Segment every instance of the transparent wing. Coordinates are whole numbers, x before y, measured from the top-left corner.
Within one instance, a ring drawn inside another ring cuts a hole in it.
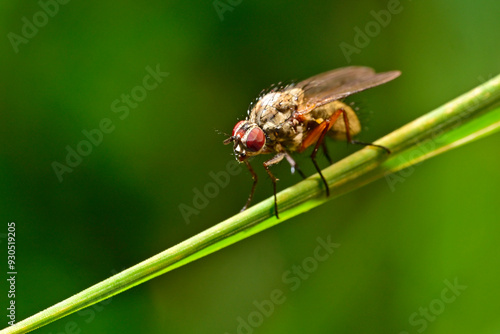
[[[295,87],[304,89],[304,101],[307,106],[311,106],[318,107],[329,103],[336,100],[342,99],[352,94],[383,84],[396,78],[402,73],[399,71],[392,71],[380,73],[376,73],[372,68],[364,67],[352,66],[333,70],[319,74],[296,84]]]

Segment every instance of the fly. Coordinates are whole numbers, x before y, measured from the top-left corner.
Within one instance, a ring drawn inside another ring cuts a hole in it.
[[[360,123],[354,110],[342,101],[346,97],[361,91],[383,84],[396,78],[400,75],[401,71],[393,71],[377,73],[372,69],[367,67],[352,66],[337,69],[322,73],[300,82],[283,87],[275,88],[259,97],[257,101],[251,108],[246,119],[238,122],[233,129],[231,137],[224,140],[224,144],[234,143],[234,153],[237,160],[241,163],[245,163],[253,179],[251,191],[247,201],[241,211],[245,210],[251,203],[257,182],[257,175],[248,161],[251,157],[262,154],[275,154],[272,158],[262,163],[273,184],[275,215],[279,219],[276,195],[276,184],[278,180],[271,172],[269,167],[278,163],[285,158],[291,164],[292,172],[296,171],[304,178],[306,177],[290,154],[292,152],[302,152],[314,143],[311,159],[325,186],[327,197],[330,193],[328,185],[316,161],[316,154],[321,145],[328,162],[333,163],[327,151],[324,139],[327,134],[335,140],[346,140],[350,143],[373,146],[383,149],[390,153],[388,149],[382,146],[353,140],[352,137],[359,133],[361,129]]]

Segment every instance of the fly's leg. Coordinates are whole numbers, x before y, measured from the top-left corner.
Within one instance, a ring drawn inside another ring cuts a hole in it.
[[[276,183],[278,180],[271,172],[269,168],[269,166],[279,163],[286,155],[286,153],[282,152],[276,155],[271,159],[263,163],[263,165],[266,171],[270,177],[272,181],[273,185],[274,201],[275,212],[275,216],[279,219],[277,202],[277,198],[276,193],[277,193],[276,188]]]
[[[326,141],[323,141],[322,146],[323,151],[325,156],[329,162],[331,166],[332,162],[333,163],[328,151],[326,144]]]
[[[305,175],[298,166],[294,159],[292,158],[290,154],[286,153],[285,152],[285,156],[287,160],[291,166],[291,172],[293,175],[296,170],[305,180],[306,176]]]
[[[253,182],[253,183],[250,194],[245,205],[244,206],[240,211],[241,212],[247,209],[251,202],[253,197],[256,186],[258,179],[257,175],[247,160],[244,160],[245,163],[248,169],[252,176]]]
[[[316,161],[316,155],[320,145],[323,145],[323,149],[327,158],[331,164],[331,159],[326,149],[326,145],[324,143],[324,138],[327,132],[331,130],[332,127],[340,116],[342,115],[344,120],[347,143],[359,144],[378,147],[383,149],[390,153],[390,150],[382,146],[374,144],[356,141],[351,138],[348,118],[347,113],[344,109],[340,108],[333,113],[329,118],[325,120],[312,130],[303,141],[299,151],[300,152],[306,149],[310,145],[315,144],[311,158],[315,167],[323,182],[325,184],[327,197],[330,193],[328,185]]]
[[[377,147],[386,151],[388,153],[386,154],[391,154],[391,153],[390,149],[384,146],[371,143],[368,143],[355,140],[351,140],[350,144],[355,144],[364,146],[368,146]]]
[[[324,144],[324,138],[326,134],[331,128],[341,114],[345,115],[344,116],[344,120],[347,121],[347,117],[345,112],[342,108],[334,112],[330,117],[321,123],[318,127],[321,132],[318,139],[316,143],[312,155],[311,153],[311,158],[315,167],[323,182],[325,186],[326,190],[327,198],[330,194],[328,184],[321,171],[316,161],[316,155],[320,145]],[[350,141],[350,136],[347,131],[347,137]],[[324,149],[326,148],[324,145]]]
[[[376,147],[380,148],[384,150],[389,154],[392,152],[387,148],[381,145],[377,145],[377,144],[363,142],[351,139],[350,133],[349,130],[349,124],[347,114],[344,109],[338,109],[342,111],[345,127],[346,133],[347,143],[355,144],[365,146],[369,146]]]
[[[338,111],[342,112],[344,122],[345,126],[347,142],[350,143],[352,143],[353,142],[350,135],[350,130],[348,118],[347,113],[342,107],[341,109],[337,110],[338,113]]]
[[[328,184],[321,171],[316,161],[316,155],[319,147],[322,143],[326,134],[329,130],[329,126],[325,126],[315,146],[312,155],[311,153],[311,158],[315,167],[321,178],[325,186],[326,190],[327,198],[330,194]],[[326,119],[325,123],[329,123],[331,121],[327,120]]]

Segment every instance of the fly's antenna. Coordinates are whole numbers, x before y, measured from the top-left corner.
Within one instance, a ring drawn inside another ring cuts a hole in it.
[[[218,129],[214,129],[215,132],[219,135],[224,135],[226,137],[230,137],[230,135],[226,133],[225,132]]]

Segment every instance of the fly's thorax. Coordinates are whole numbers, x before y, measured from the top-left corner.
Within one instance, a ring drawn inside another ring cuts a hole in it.
[[[249,120],[259,125],[266,131],[271,131],[279,126],[289,119],[298,108],[303,99],[302,89],[296,88],[287,88],[282,91],[270,92],[259,98],[259,99],[252,109],[249,114]]]
[[[295,88],[291,87],[281,92],[280,99],[276,108],[279,110],[289,110],[296,111],[299,105],[301,105],[303,100],[303,90],[300,88]]]
[[[306,128],[305,125],[292,117],[282,123],[277,127],[273,125],[269,127],[270,123],[266,123],[266,124],[263,128],[266,134],[267,140],[266,145],[268,152],[281,152],[283,147],[287,149],[285,150],[292,152],[298,150],[302,141],[304,137]]]

